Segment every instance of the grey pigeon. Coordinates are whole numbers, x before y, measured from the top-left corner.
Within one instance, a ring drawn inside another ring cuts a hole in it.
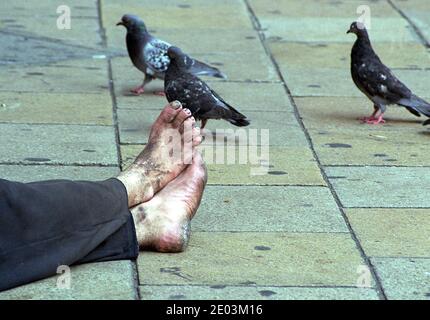
[[[122,18],[117,24],[126,27],[127,31],[126,40],[127,49],[131,60],[134,66],[145,74],[144,83],[131,91],[137,94],[144,93],[144,86],[155,78],[164,79],[167,68],[170,62],[167,51],[171,44],[162,40],[156,38],[149,33],[143,20],[134,15],[126,14]],[[189,67],[189,72],[198,75],[205,75],[220,78],[226,78],[226,76],[216,68],[208,65],[204,63],[188,57],[193,62]]]
[[[171,61],[167,70],[164,82],[164,90],[168,101],[171,102],[177,100],[182,104],[184,108],[188,108],[196,119],[201,121],[201,128],[204,128],[208,119],[223,119],[236,126],[242,127],[250,124],[249,120],[242,114],[227,103],[203,81],[189,72],[190,68],[194,62],[177,47],[170,47],[168,50],[168,55]]]
[[[370,42],[368,34],[363,24],[358,22],[353,22],[347,32],[356,34],[357,38],[351,50],[351,75],[353,80],[356,85],[374,104],[374,111],[370,117],[366,117],[362,119],[365,123],[373,124],[384,123],[383,115],[386,110],[387,105],[397,104],[404,107],[413,114],[419,117],[422,114],[430,118],[430,104],[412,93],[392,72],[388,67],[384,65],[373,49]]]

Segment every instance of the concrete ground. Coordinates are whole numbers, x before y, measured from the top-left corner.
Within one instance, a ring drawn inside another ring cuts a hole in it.
[[[270,167],[267,175],[250,176],[251,164],[210,164],[208,185],[200,208],[192,225],[192,239],[187,250],[180,254],[141,253],[137,262],[125,261],[89,264],[72,268],[71,289],[57,289],[55,277],[0,293],[1,299],[430,299],[430,130],[420,125],[421,120],[402,109],[391,108],[387,113],[387,124],[376,126],[363,125],[355,119],[371,113],[372,105],[353,85],[349,72],[349,53],[355,37],[345,33],[351,22],[357,18],[357,5],[367,4],[371,10],[371,38],[379,55],[417,95],[430,99],[430,3],[423,0],[356,1],[352,0],[283,0],[137,0],[49,0],[29,5],[25,0],[1,1],[0,13],[0,177],[22,181],[58,178],[101,180],[116,174],[143,148],[150,125],[167,101],[150,93],[138,97],[130,95],[128,90],[141,82],[142,75],[132,67],[125,50],[125,29],[114,25],[125,12],[142,16],[152,33],[181,47],[193,56],[219,67],[230,77],[227,81],[206,79],[227,100],[252,119],[251,129],[270,129]],[[56,6],[70,3],[72,17],[70,30],[58,30]],[[210,121],[209,129],[233,127],[220,121]],[[149,91],[162,88],[162,81],[153,81]]]

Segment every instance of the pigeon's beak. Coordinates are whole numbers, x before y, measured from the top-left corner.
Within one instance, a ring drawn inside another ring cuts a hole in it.
[[[120,25],[124,26],[124,23],[121,21],[117,23],[116,26],[120,26]]]
[[[350,29],[345,33],[347,34],[351,33],[351,29]]]

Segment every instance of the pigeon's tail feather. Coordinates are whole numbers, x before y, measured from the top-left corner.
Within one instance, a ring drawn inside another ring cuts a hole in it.
[[[224,120],[226,120],[232,124],[236,126],[241,127],[247,126],[251,123],[250,122],[245,115],[242,114],[231,106],[228,106],[228,107],[231,112],[231,113],[227,119]]]
[[[208,65],[204,63],[197,60],[195,60],[195,63],[190,67],[189,72],[197,76],[202,76],[202,75],[206,76],[210,76],[218,78],[227,79],[227,76],[223,73],[217,68]]]
[[[246,119],[229,119],[228,121],[232,124],[236,126],[241,127],[247,126],[251,123]]]
[[[430,103],[429,103],[414,94],[413,93],[409,99],[402,99],[397,103],[405,107],[411,112],[416,115],[418,114],[416,113],[422,114],[428,117],[430,117]],[[415,111],[417,112],[413,112],[413,110]]]

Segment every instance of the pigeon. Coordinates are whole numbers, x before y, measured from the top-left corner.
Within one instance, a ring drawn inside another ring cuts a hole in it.
[[[236,126],[242,127],[250,124],[249,120],[242,114],[227,103],[203,81],[195,75],[189,72],[190,68],[194,62],[177,47],[170,47],[168,50],[168,55],[170,59],[170,63],[164,81],[164,90],[167,100],[170,102],[177,100],[181,103],[183,107],[189,109],[196,120],[201,120],[201,130],[205,127],[208,119],[223,119]]]
[[[410,112],[416,116],[424,115],[430,118],[430,104],[417,96],[399,80],[396,77],[388,67],[384,65],[378,56],[374,51],[371,45],[368,34],[364,25],[359,22],[353,22],[347,32],[356,34],[357,38],[351,50],[351,75],[355,85],[374,103],[374,111],[370,117],[365,117],[360,120],[369,124],[375,124],[384,123],[383,115],[388,105],[396,104],[404,107]]]
[[[129,14],[127,14],[122,17],[121,21],[117,23],[117,26],[122,25],[127,29],[126,42],[128,53],[132,62],[135,67],[144,73],[145,77],[142,85],[141,85],[130,91],[136,94],[142,94],[144,91],[144,86],[156,78],[160,79],[164,79],[170,60],[167,55],[167,51],[171,44],[152,36],[147,30],[144,21],[137,16]],[[226,77],[220,70],[204,63],[188,57],[192,63],[189,67],[189,72],[198,75],[206,75],[225,79]],[[164,92],[159,92],[155,94],[164,95]]]

